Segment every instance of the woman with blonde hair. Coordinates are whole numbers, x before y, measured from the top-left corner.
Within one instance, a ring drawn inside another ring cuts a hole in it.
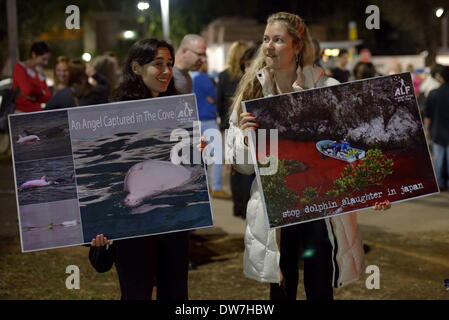
[[[221,122],[220,128],[223,130],[228,127],[228,116],[229,110],[232,104],[232,98],[234,95],[238,84],[244,73],[241,67],[241,60],[245,52],[248,48],[248,45],[242,41],[236,41],[232,43],[228,52],[226,69],[218,74],[217,95],[217,107]]]
[[[282,299],[296,300],[298,280],[298,261],[301,255],[304,259],[304,282],[307,299],[333,299],[333,287],[340,287],[358,279],[363,265],[363,250],[360,233],[357,226],[357,218],[355,213],[347,214],[281,228],[278,232],[266,228],[262,200],[257,184],[253,182],[250,199],[248,203],[246,216],[247,222],[245,235],[244,273],[247,277],[263,282],[270,282],[270,298],[275,300]],[[271,15],[268,19],[261,47],[249,70],[243,77],[239,85],[234,101],[227,138],[226,160],[233,164],[236,170],[244,174],[254,174],[254,165],[236,163],[236,159],[248,159],[248,131],[257,129],[256,119],[249,113],[243,113],[241,101],[301,90],[338,84],[336,80],[325,76],[322,69],[314,65],[314,48],[307,28],[304,22],[298,15],[282,12]],[[376,204],[375,210],[390,208],[389,202]]]
[[[55,95],[56,92],[66,87],[67,87],[69,75],[68,71],[68,67],[70,62],[69,58],[65,56],[58,56],[55,61],[53,74],[54,80],[54,84],[52,89],[52,95]]]
[[[249,45],[242,41],[236,41],[231,44],[228,52],[226,69],[218,74],[217,93],[217,97],[216,102],[218,114],[220,118],[220,130],[223,131],[227,129],[229,121],[228,114],[232,104],[232,97],[234,96],[238,83],[243,75],[243,71],[241,67],[241,60]],[[249,188],[250,182],[248,176],[244,176],[232,169],[230,180],[230,184],[233,202],[233,216],[245,218],[246,204],[249,198]]]

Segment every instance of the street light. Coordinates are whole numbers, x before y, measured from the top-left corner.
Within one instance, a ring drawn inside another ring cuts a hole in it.
[[[137,8],[142,11],[149,9],[150,5],[148,2],[140,2],[137,4]]]
[[[162,18],[163,30],[164,40],[168,42],[169,40],[170,35],[169,34],[169,0],[161,0],[161,8]]]
[[[143,22],[143,36],[146,37],[148,32],[147,19],[144,12],[150,8],[150,6],[149,2],[139,2],[137,5],[138,10],[142,11],[142,13],[138,19],[138,22]]]
[[[136,38],[136,32],[132,30],[127,30],[123,32],[123,38],[126,39],[132,39]]]
[[[91,59],[91,54],[89,53],[83,53],[82,57],[82,61],[83,59],[85,62],[89,62]]]
[[[447,50],[448,46],[448,14],[445,14],[445,12],[444,8],[440,7],[441,8],[436,9],[435,13],[437,18],[441,18],[441,29],[442,45],[442,49],[443,51]]]

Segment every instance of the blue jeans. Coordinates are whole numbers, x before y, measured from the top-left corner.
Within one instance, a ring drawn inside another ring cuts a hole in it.
[[[222,161],[219,163],[215,163],[208,168],[212,168],[212,177],[213,177],[211,185],[212,186],[212,190],[221,190],[222,188]],[[203,135],[205,130],[211,129],[215,129],[219,132],[220,132],[216,120],[204,120],[206,121],[201,121],[201,135]]]
[[[446,186],[445,184],[444,177],[443,179],[444,174],[443,169],[444,165],[443,160],[444,162],[444,156],[446,153],[447,169],[447,176],[449,176],[449,146],[444,146],[433,143],[432,147],[434,163],[435,171],[436,176],[439,187],[442,188]]]

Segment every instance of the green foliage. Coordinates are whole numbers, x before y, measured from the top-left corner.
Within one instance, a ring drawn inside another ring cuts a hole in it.
[[[393,173],[392,169],[393,165],[393,160],[388,158],[378,149],[367,150],[366,156],[357,166],[348,165],[344,170],[340,178],[334,181],[334,188],[326,193],[326,196],[333,197],[356,191],[361,191],[372,185],[381,185],[382,181],[389,175]]]
[[[381,185],[384,179],[389,175],[393,173],[393,160],[386,157],[381,150],[377,149],[367,150],[366,156],[358,165],[350,165],[346,166],[340,178],[336,179],[333,184],[333,188],[327,191],[324,195],[323,200],[328,201],[336,198],[342,195],[349,194],[353,192],[360,192],[370,186],[377,185]],[[318,191],[312,187],[307,187],[300,198],[300,202],[303,204],[312,203],[319,197]]]
[[[297,169],[299,167],[293,165],[291,160],[287,160],[287,166],[286,164],[286,160],[278,160],[278,169],[276,173],[272,175],[261,175],[261,179],[263,187],[265,199],[267,204],[267,211],[269,216],[272,221],[277,219],[279,213],[293,208],[297,202],[299,197],[296,193],[285,186],[285,178],[292,173],[292,166]],[[276,159],[272,156],[270,156],[270,162]],[[265,165],[259,165],[262,167],[268,167],[269,163]]]
[[[312,187],[307,187],[306,189],[305,187],[303,194],[300,198],[300,202],[304,205],[305,204],[311,203],[317,200],[318,198],[318,192],[316,188]]]

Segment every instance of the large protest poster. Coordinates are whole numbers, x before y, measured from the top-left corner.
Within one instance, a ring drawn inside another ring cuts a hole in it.
[[[251,135],[250,143],[252,158],[255,164],[257,182],[260,188],[268,223],[271,228],[310,221],[372,207],[377,202],[386,200],[396,202],[432,194],[439,192],[435,177],[410,74],[403,73],[321,88],[242,102],[244,109],[255,116],[259,125],[258,133]],[[259,174],[264,171],[275,174]]]
[[[201,228],[212,226],[212,216],[204,165],[192,155],[199,152],[193,147],[193,137],[199,135],[198,114],[194,94],[123,102],[34,113],[11,115],[9,119],[15,178],[22,252],[31,251],[90,243],[91,239],[98,234],[104,234],[110,239],[119,239]]]

